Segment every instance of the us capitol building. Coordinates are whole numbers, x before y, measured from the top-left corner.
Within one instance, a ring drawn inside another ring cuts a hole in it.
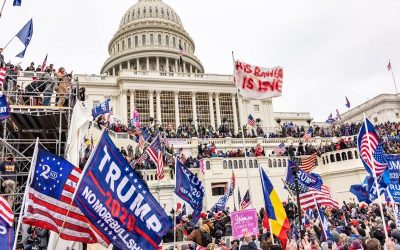
[[[206,74],[203,65],[195,54],[195,43],[185,29],[179,17],[172,8],[160,0],[139,0],[136,4],[129,8],[122,18],[118,29],[108,45],[109,57],[101,68],[101,75],[77,75],[80,87],[85,87],[90,108],[110,97],[114,113],[121,118],[122,123],[127,124],[136,108],[140,113],[142,124],[148,126],[152,120],[164,127],[171,126],[175,128],[193,121],[195,126],[212,127],[216,129],[223,123],[236,132],[247,123],[247,115],[252,114],[264,131],[272,131],[279,126],[276,120],[291,121],[299,125],[308,125],[311,120],[310,113],[274,113],[272,100],[249,100],[237,96],[232,76]],[[293,144],[296,148],[301,140],[297,138],[247,138],[245,147],[254,147],[259,143],[266,152],[266,157],[252,158],[246,163],[244,158],[211,158],[205,160],[206,174],[201,174],[198,169],[192,169],[199,176],[206,188],[206,195],[203,208],[208,209],[221,197],[221,188],[226,188],[234,170],[237,186],[243,194],[248,190],[247,171],[250,179],[253,205],[258,209],[264,206],[259,175],[259,165],[266,170],[282,200],[286,200],[288,195],[280,179],[285,177],[289,157],[268,156],[276,146],[283,142],[286,146]],[[332,196],[338,201],[348,201],[354,197],[349,191],[350,185],[360,183],[366,174],[356,149],[354,148],[324,154],[318,158],[318,164],[315,171],[321,175],[325,184],[331,188]],[[197,138],[171,140],[175,148],[182,148],[186,155],[197,155],[197,144],[214,142],[218,150],[236,150],[243,147],[242,139],[228,138],[201,139]],[[174,181],[168,172],[162,181],[156,180],[155,170],[146,170],[145,177],[153,194],[168,211],[172,206]],[[125,135],[111,134],[117,146],[125,146],[135,143]],[[338,138],[312,138],[311,143],[317,146]],[[344,115],[346,119],[350,120],[359,115],[357,110]],[[183,63],[180,63],[180,45],[184,51],[182,55]],[[92,128],[91,133],[98,136],[101,132]],[[228,207],[233,208],[233,198],[229,199]]]

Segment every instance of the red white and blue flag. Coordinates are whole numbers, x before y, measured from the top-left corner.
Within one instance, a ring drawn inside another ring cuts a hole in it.
[[[8,250],[12,250],[13,249],[14,237],[14,230],[13,226],[14,216],[13,212],[8,203],[1,195],[0,198],[0,249]]]
[[[131,120],[131,126],[135,127],[136,128],[140,128],[141,126],[140,119],[140,115],[137,109],[135,109],[133,115],[132,119]]]
[[[95,149],[92,153],[87,163],[79,185],[77,188],[75,200],[74,200],[86,217],[90,220],[93,230],[104,239],[107,245],[111,243],[118,249],[157,249],[162,239],[171,228],[172,224],[162,207],[152,195],[141,178],[135,172],[132,168],[119,152],[108,135],[104,131]]]
[[[248,116],[248,125],[254,127],[255,127],[256,123],[256,122],[251,114]]]
[[[364,166],[368,173],[372,176],[374,176],[374,169],[377,176],[381,176],[387,167],[387,162],[383,148],[377,135],[374,127],[370,121],[366,118],[364,123],[360,130],[357,140],[357,145],[359,153]]]
[[[46,67],[48,55],[47,53],[46,56],[43,62],[41,67],[41,71],[44,71]]]
[[[79,179],[81,175],[81,170],[64,159],[53,154],[43,149],[38,149],[37,155],[34,156],[34,160],[32,182],[28,184],[28,191],[23,218],[23,223],[53,231],[59,234],[61,238],[65,240],[89,243],[103,243],[103,241],[91,230],[89,221],[72,200],[73,193],[74,193]]]
[[[1,86],[4,82],[4,80],[6,76],[7,72],[7,68],[0,68],[0,84]]]
[[[303,139],[307,141],[311,139],[312,137],[312,129],[311,126],[308,130],[308,132],[304,134]]]
[[[147,152],[150,157],[157,167],[157,178],[160,180],[164,178],[164,163],[162,151],[162,147],[159,134],[157,136],[150,145],[147,149]]]
[[[274,149],[274,153],[277,155],[281,155],[285,153],[286,151],[285,145],[283,142],[281,143]]]
[[[240,203],[240,207],[242,210],[248,208],[246,207],[250,206],[251,202],[249,190],[248,189],[244,196],[242,201]]]

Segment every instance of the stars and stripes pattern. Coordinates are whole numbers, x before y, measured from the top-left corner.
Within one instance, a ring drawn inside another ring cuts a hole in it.
[[[73,241],[88,243],[104,243],[102,239],[95,233],[91,230],[89,221],[72,200],[78,182],[81,175],[81,170],[65,160],[43,149],[39,149],[35,162],[34,171],[31,184],[28,187],[28,194],[23,219],[23,223],[47,229],[58,233],[62,239]]]
[[[299,166],[300,169],[306,172],[310,172],[315,169],[316,165],[317,157],[317,153],[313,153],[312,155],[301,159],[296,161],[300,163]]]
[[[255,127],[256,123],[256,122],[251,114],[248,116],[248,123],[247,124],[252,127]]]
[[[387,166],[387,164],[385,158],[384,151],[381,144],[379,143],[379,139],[375,133],[373,132],[369,132],[363,135],[361,142],[360,149],[361,153],[361,157],[364,161],[371,169],[375,166],[376,175],[379,176],[384,172]],[[372,156],[371,154],[372,151]]]
[[[162,152],[162,147],[159,134],[156,137],[147,149],[147,152],[150,158],[156,164],[157,168],[157,178],[160,180],[164,178],[164,162]]]
[[[285,145],[283,142],[281,143],[274,149],[274,153],[277,155],[281,155],[285,153],[286,151]]]
[[[7,201],[4,197],[0,196],[0,218],[4,220],[10,227],[13,225],[14,218],[14,214],[11,208],[10,207],[9,203]]]
[[[244,196],[242,201],[240,203],[240,207],[242,210],[245,209],[250,206],[251,202],[249,190],[248,189]]]
[[[143,148],[145,144],[146,141],[145,140],[142,134],[141,136],[140,134],[139,139],[139,143],[138,143],[140,148]]]
[[[4,78],[5,79],[7,73],[7,69],[5,68],[0,68],[0,84],[1,86],[4,82]]]
[[[315,204],[314,199],[314,197],[319,206],[323,206],[333,208],[339,208],[339,206],[338,202],[333,199],[330,193],[330,188],[322,184],[321,191],[317,190],[318,189],[309,188],[303,185],[299,184],[300,202],[301,208],[305,210],[315,208]],[[292,193],[296,194],[295,184],[293,183],[287,183],[287,185],[290,189]]]
[[[48,54],[46,54],[46,56],[43,62],[41,67],[41,71],[44,71],[46,67],[47,63]]]
[[[307,133],[306,132],[302,138],[307,141],[311,139],[312,137],[312,129],[310,128]]]

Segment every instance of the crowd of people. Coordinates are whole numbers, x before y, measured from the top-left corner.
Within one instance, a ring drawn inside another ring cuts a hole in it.
[[[298,230],[297,206],[289,199],[284,205],[285,211],[290,221],[291,229],[287,234],[287,242],[282,242],[272,238],[265,209],[261,208],[257,215],[259,231],[258,235],[251,235],[247,231],[241,239],[232,239],[231,213],[228,208],[218,212],[208,211],[203,212],[198,222],[194,223],[191,214],[187,215],[185,211],[179,209],[170,211],[170,221],[176,220],[176,227],[169,232],[164,238],[164,243],[173,242],[175,229],[178,249],[189,249],[256,250],[260,249],[264,250],[281,249],[293,250],[298,249],[297,245],[304,250],[347,249],[351,250],[360,249],[372,250],[387,249],[400,249],[400,230],[397,229],[395,216],[391,206],[384,205],[384,217],[382,218],[377,204],[343,203],[342,208],[333,208],[323,207],[322,209],[325,217],[328,221],[329,230],[332,238],[325,239],[321,221],[315,209],[303,212],[300,220],[302,224],[302,231]],[[385,229],[388,234],[389,238],[385,238]]]
[[[5,64],[6,71],[6,75],[0,87],[1,91],[5,91],[9,97],[8,100],[10,104],[21,105],[44,106],[52,106],[52,105],[60,107],[67,106],[76,100],[76,90],[73,84],[73,79],[72,72],[68,74],[64,67],[59,67],[58,70],[51,64],[45,67],[38,65],[35,68],[35,63],[32,62],[25,70],[19,65],[14,65],[10,63]],[[85,88],[80,88],[78,92],[78,97],[81,101],[85,101]],[[55,93],[55,103],[51,102],[52,97]],[[22,71],[26,72],[21,75]],[[23,79],[19,77],[23,75]],[[28,78],[32,78],[29,80],[25,80]]]

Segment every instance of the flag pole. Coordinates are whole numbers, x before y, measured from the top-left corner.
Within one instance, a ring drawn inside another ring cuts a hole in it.
[[[7,1],[8,0],[4,0],[4,1],[1,8],[0,13],[0,19],[2,17],[2,13],[5,5]]]
[[[173,215],[174,222],[173,231],[174,235],[173,248],[175,250],[176,248],[176,212],[175,210],[177,206],[177,196],[175,191],[176,189],[176,169],[178,164],[177,163],[178,160],[176,156],[175,159],[175,163],[174,180],[174,189],[175,187],[174,194],[174,202],[173,206],[174,216]]]
[[[372,152],[370,135],[369,135],[366,117],[365,113],[363,113],[364,118],[364,122],[367,138],[368,143],[369,147],[369,152],[371,159],[371,164],[375,187],[377,194],[379,202],[380,211],[383,224],[384,228],[385,237],[388,238],[388,234],[386,228],[386,222],[385,222],[383,209],[381,197],[379,190],[379,186],[377,181],[377,177],[375,167],[374,157]]]
[[[322,220],[320,213],[320,210],[317,202],[313,193],[313,197],[317,211],[318,217],[320,221],[323,233],[325,236],[326,241],[328,239],[328,235],[327,237],[325,229],[324,227],[322,223],[323,223]]]
[[[25,205],[27,197],[27,192],[28,194],[29,189],[32,179],[32,175],[34,171],[36,164],[37,156],[38,152],[39,138],[37,138],[35,144],[35,146],[30,169],[27,180],[24,194],[22,203],[19,217],[17,227],[15,234],[14,245],[14,250],[17,244],[17,241],[21,225],[22,217],[22,213],[23,213],[25,209]]]
[[[242,133],[242,141],[245,158],[245,165],[247,177],[248,186],[249,188],[250,200],[252,200],[253,194],[250,182],[249,171],[248,158],[246,152],[246,146],[244,134],[244,127],[246,127],[246,125],[240,124],[243,126],[241,127]],[[235,60],[234,53],[232,50],[232,57],[234,72],[235,70]],[[237,93],[238,102],[240,102],[239,90],[236,88],[237,90],[236,95]],[[254,207],[253,203],[251,203],[251,207],[253,208]]]
[[[393,70],[393,66],[392,68],[391,63],[389,59],[390,70],[392,74],[393,81],[394,83],[396,94],[398,94],[398,91],[396,82]]]
[[[234,207],[234,211],[237,211],[236,202],[235,197],[235,193],[233,189],[232,191],[233,197]],[[233,171],[232,169],[232,174],[234,174]],[[239,204],[238,204],[239,206],[241,205]]]
[[[267,212],[266,211],[268,218],[268,223],[270,228],[271,240],[273,244],[274,242],[274,238],[273,234],[272,225],[270,222],[270,220]],[[265,190],[264,187],[264,181],[262,173],[261,174],[262,169],[260,163],[259,166],[259,172],[261,179],[262,189]]]

